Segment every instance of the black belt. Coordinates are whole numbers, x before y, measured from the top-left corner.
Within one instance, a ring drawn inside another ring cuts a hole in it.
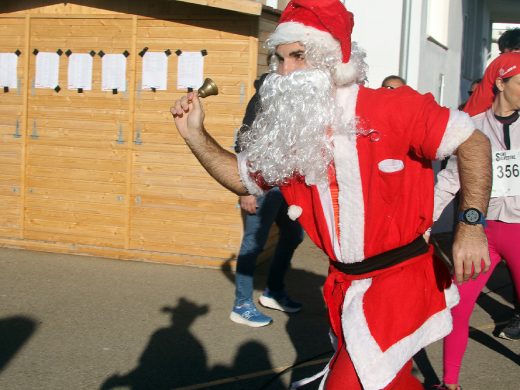
[[[331,264],[338,270],[346,274],[353,275],[360,275],[387,268],[428,252],[429,246],[421,235],[409,244],[408,244],[371,257],[365,259],[360,262],[352,263],[343,263],[335,261],[331,261]]]

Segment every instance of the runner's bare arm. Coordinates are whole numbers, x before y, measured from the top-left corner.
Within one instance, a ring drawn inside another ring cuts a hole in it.
[[[204,112],[200,101],[196,93],[192,92],[176,101],[170,110],[173,116],[176,127],[188,146],[201,164],[215,180],[228,189],[238,195],[247,195],[248,193],[240,179],[238,168],[237,159],[235,155],[221,147],[205,129],[203,124],[204,120]]]
[[[458,168],[461,187],[460,210],[464,210],[468,208],[476,208],[486,215],[490,197],[492,176],[491,155],[491,150],[488,138],[481,132],[477,130],[457,149]],[[454,268],[456,280],[460,283],[476,277],[482,272],[487,272],[490,265],[489,251],[483,225],[470,225],[460,222],[456,228],[453,249]]]

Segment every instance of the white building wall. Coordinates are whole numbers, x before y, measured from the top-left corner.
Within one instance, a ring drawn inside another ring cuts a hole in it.
[[[405,67],[406,69],[405,76],[410,86],[418,90],[419,88],[419,82],[422,78],[420,71],[421,53],[424,43],[424,39],[426,32],[426,22],[427,12],[426,5],[424,0],[407,0],[410,4],[410,12],[409,25],[403,28],[408,30],[408,49],[404,56],[406,61]]]
[[[403,0],[372,0],[368,2],[365,0],[348,0],[347,7],[354,15],[354,27],[352,39],[367,51],[367,62],[369,66],[368,81],[369,86],[375,88],[379,87],[383,79],[390,74],[394,74],[399,75],[399,63],[401,43],[402,18],[403,14],[402,8],[403,4]]]
[[[460,76],[463,24],[462,0],[450,0],[447,18],[447,42],[444,44],[435,42],[435,37],[431,37],[428,32],[428,16],[427,7],[423,7],[421,11],[421,20],[423,21],[421,31],[421,46],[420,61],[418,69],[418,84],[417,89],[421,92],[431,92],[440,104],[446,106],[456,109],[459,103],[460,87]]]
[[[428,11],[428,0],[371,0],[368,7],[366,0],[348,0],[347,7],[355,15],[355,25],[353,33],[353,40],[359,43],[367,52],[367,62],[369,66],[369,87],[379,87],[383,79],[390,74],[400,75],[406,79],[408,84],[422,93],[431,92],[441,104],[456,108],[459,102],[460,64],[462,45],[462,0],[449,0],[448,34],[447,49],[429,40],[427,31]],[[403,8],[408,3],[410,7],[410,15],[408,23]],[[402,40],[408,37],[407,43]]]

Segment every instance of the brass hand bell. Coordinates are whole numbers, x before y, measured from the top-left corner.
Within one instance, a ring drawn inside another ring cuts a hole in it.
[[[218,95],[218,88],[216,84],[212,79],[208,78],[206,78],[203,84],[198,90],[198,96],[202,98],[203,98],[214,95]]]

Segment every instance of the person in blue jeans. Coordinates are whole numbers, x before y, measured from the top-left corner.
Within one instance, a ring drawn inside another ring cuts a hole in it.
[[[287,214],[288,206],[278,188],[273,188],[263,196],[258,197],[250,195],[240,197],[240,203],[244,216],[244,233],[237,261],[235,281],[235,301],[230,317],[232,321],[254,327],[259,327],[268,325],[272,322],[272,318],[260,312],[253,301],[253,280],[257,258],[263,250],[271,227],[274,222],[279,226],[279,239],[271,262],[267,280],[267,285],[258,302],[265,307],[291,313],[297,312],[301,310],[302,305],[290,299],[285,290],[284,280],[295,250],[303,240],[303,231],[299,223],[290,219]],[[255,118],[258,94],[255,94],[248,104],[241,131],[246,131]],[[255,84],[256,89],[258,90],[267,74],[264,74]],[[235,150],[239,152],[237,145]]]

